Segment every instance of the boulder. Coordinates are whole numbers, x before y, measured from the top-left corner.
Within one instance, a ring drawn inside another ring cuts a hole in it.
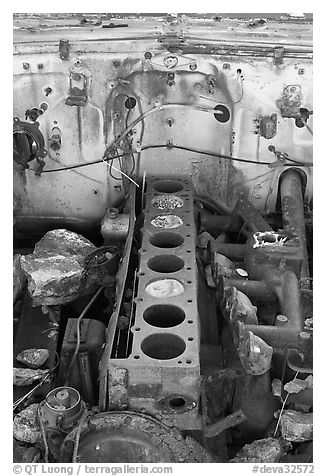
[[[84,278],[84,261],[86,256],[91,252],[95,251],[96,247],[88,240],[76,233],[63,229],[58,229],[47,232],[41,240],[36,245],[33,253],[21,257],[21,267],[25,273],[28,281],[28,291],[32,298],[34,306],[45,305],[59,305],[73,301],[80,295],[85,293],[90,285]]]

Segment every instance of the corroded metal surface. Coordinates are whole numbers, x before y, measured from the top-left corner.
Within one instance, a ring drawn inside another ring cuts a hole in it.
[[[136,305],[134,320],[131,327],[133,338],[130,356],[124,359],[111,357],[107,362],[102,359],[102,365],[109,370],[108,388],[109,396],[113,394],[113,399],[109,400],[109,409],[116,400],[118,391],[123,398],[128,393],[128,407],[133,409],[142,408],[151,413],[163,412],[178,422],[181,427],[196,428],[200,390],[199,349],[199,326],[197,306],[197,285],[195,255],[195,238],[196,230],[194,225],[192,201],[192,186],[189,178],[176,177],[172,180],[148,178],[145,196],[145,219],[142,231],[142,246],[140,252],[139,278],[137,294],[135,299]],[[163,212],[155,207],[156,203],[164,204],[164,213],[177,214],[182,220],[182,225],[175,231],[162,231],[152,225],[153,219]],[[174,280],[183,292],[156,292],[153,303],[153,291],[148,293],[148,288],[155,290],[154,285],[164,286],[164,279]],[[113,369],[127,372],[127,379],[124,384],[125,390],[117,384]],[[160,191],[164,186],[168,186],[171,193],[163,198]],[[169,207],[174,203],[182,204],[179,208]],[[166,403],[164,407],[160,403],[163,398]],[[186,421],[182,415],[188,413]]]
[[[38,176],[31,169],[15,173],[15,196],[19,206],[16,211],[16,225],[21,231],[32,225],[37,228],[42,226],[62,225],[68,221],[81,230],[99,223],[107,206],[115,206],[126,193],[118,171],[111,175],[108,166],[100,162],[105,150],[125,127],[127,110],[125,106],[126,95],[136,98],[138,104],[128,113],[129,124],[142,114],[155,108],[155,112],[131,129],[134,151],[144,146],[157,146],[141,153],[140,174],[190,174],[197,193],[223,199],[233,205],[242,191],[259,210],[272,211],[275,207],[280,168],[237,162],[201,154],[200,150],[253,160],[273,162],[268,148],[272,135],[274,144],[298,160],[310,161],[312,157],[312,137],[306,127],[297,128],[293,120],[284,117],[276,102],[284,93],[284,88],[300,87],[300,105],[310,111],[312,107],[311,77],[312,73],[310,23],[288,19],[266,21],[262,27],[251,26],[250,20],[178,17],[173,23],[150,18],[128,21],[128,27],[108,30],[90,23],[81,24],[78,16],[65,19],[61,16],[44,18],[40,27],[37,15],[28,19],[28,30],[22,17],[18,15],[14,38],[14,115],[22,120],[26,111],[45,103],[48,107],[38,119],[48,153],[45,170],[100,161],[95,165]],[[69,87],[70,77],[86,78],[84,105],[66,105],[74,86]],[[225,106],[231,116],[227,122],[218,122],[215,116],[202,110]],[[282,64],[271,64],[277,43],[285,47]],[[52,150],[51,139],[54,127],[61,130],[60,150]],[[267,132],[266,117],[277,117],[277,132]],[[60,40],[69,41],[69,54],[62,57],[58,53]],[[311,173],[305,168],[307,178],[306,197],[311,197]],[[159,107],[167,104],[183,104],[185,108],[175,107],[165,110]],[[174,145],[191,147],[194,151],[176,149]],[[172,53],[168,51],[173,44],[178,50]],[[119,163],[116,159],[112,164],[119,169]],[[116,144],[124,150],[126,145]],[[166,59],[173,55],[173,62]]]

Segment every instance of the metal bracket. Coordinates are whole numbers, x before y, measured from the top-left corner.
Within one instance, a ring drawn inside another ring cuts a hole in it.
[[[70,90],[69,95],[64,103],[69,106],[85,106],[87,102],[87,76],[81,73],[71,72],[69,78]]]

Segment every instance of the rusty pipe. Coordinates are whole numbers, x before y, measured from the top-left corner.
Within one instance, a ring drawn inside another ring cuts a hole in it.
[[[273,347],[282,348],[303,349],[306,343],[300,337],[300,333],[303,331],[304,321],[301,303],[300,289],[298,280],[296,276],[293,272],[288,270],[284,271],[270,269],[265,272],[264,282],[273,288],[280,304],[282,314],[287,318],[287,322],[278,323],[277,319],[274,326],[260,325],[245,325],[246,329],[251,331],[256,335],[260,337],[268,344]]]
[[[284,228],[295,235],[298,236],[302,253],[303,260],[301,272],[301,286],[308,289],[310,284],[309,273],[308,258],[306,232],[305,227],[304,208],[302,188],[301,174],[298,170],[291,168],[282,174],[280,181],[280,186],[281,204],[283,223]]]
[[[229,287],[234,287],[245,294],[250,298],[254,297],[260,300],[269,301],[276,301],[276,296],[273,287],[266,283],[262,281],[254,280],[234,279],[230,278],[224,278],[224,284]]]
[[[208,255],[212,257],[213,252],[219,253],[229,258],[241,261],[243,260],[246,247],[246,245],[242,244],[221,243],[214,241],[209,241],[207,249]]]
[[[241,227],[241,220],[239,216],[238,216],[214,215],[210,213],[203,209],[199,213],[199,225],[201,231],[206,231],[213,235],[217,234],[224,231],[233,232],[240,231]]]

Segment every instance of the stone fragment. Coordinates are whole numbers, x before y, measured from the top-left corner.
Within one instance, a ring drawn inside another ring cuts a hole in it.
[[[34,444],[41,440],[41,432],[37,416],[38,404],[32,404],[23,410],[15,416],[13,424],[13,436],[18,440],[27,443]]]
[[[213,270],[213,275],[216,277],[224,276],[230,278],[234,276],[234,273],[236,273],[234,264],[233,263],[230,259],[220,253],[214,252],[213,255],[213,260],[212,264]]]
[[[301,442],[308,441],[313,439],[313,413],[304,413],[293,410],[285,410],[282,415],[280,421],[281,433],[283,438],[288,441],[295,442]]]
[[[239,346],[238,351],[241,362],[247,374],[254,375],[262,375],[270,369],[273,352],[273,348],[267,344],[264,340],[259,337],[255,335],[250,331],[248,332],[246,331],[239,336]]]
[[[86,256],[97,248],[92,243],[80,235],[64,229],[59,229],[50,231],[37,243],[32,254],[21,257],[21,266],[24,271],[28,281],[28,289],[33,301],[33,306],[44,305],[55,305],[67,303],[75,299],[86,291],[87,287],[87,280],[83,281],[84,273],[84,261]]]
[[[305,380],[297,379],[297,378],[289,382],[284,385],[284,390],[289,393],[298,393],[307,388],[307,383]]]
[[[31,349],[27,349],[21,352],[17,355],[16,360],[20,362],[33,369],[37,369],[41,367],[48,360],[49,356],[49,351],[46,349],[37,349],[33,348]]]
[[[244,446],[233,459],[229,460],[229,463],[278,463],[285,454],[287,450],[290,449],[290,445],[284,445],[279,438],[274,438],[270,437],[265,439],[256,440],[252,443]]]
[[[17,386],[28,386],[37,381],[38,381],[44,377],[49,371],[47,370],[18,368],[13,368],[13,384]]]
[[[282,382],[280,379],[275,378],[272,382],[272,394],[276,397],[277,397],[281,398],[282,394]]]

